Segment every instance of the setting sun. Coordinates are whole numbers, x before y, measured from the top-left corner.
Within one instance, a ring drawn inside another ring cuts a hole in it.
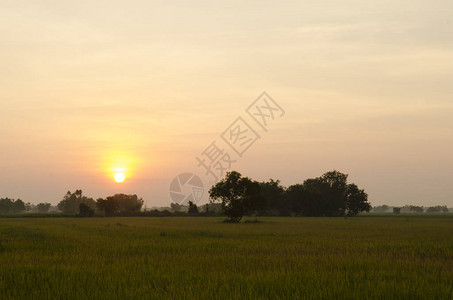
[[[121,183],[132,178],[133,172],[137,163],[137,155],[124,150],[113,150],[103,153],[104,161],[99,167],[105,170],[104,173],[108,178],[109,180],[113,179],[115,183]]]
[[[115,181],[119,183],[123,182],[125,179],[125,175],[121,172],[119,172],[115,174],[114,177]]]

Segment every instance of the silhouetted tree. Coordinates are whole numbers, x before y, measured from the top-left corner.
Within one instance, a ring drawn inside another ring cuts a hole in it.
[[[293,212],[299,215],[308,216],[342,216],[347,215],[352,216],[364,211],[369,211],[371,207],[368,201],[367,195],[364,191],[360,189],[354,184],[348,184],[347,179],[348,175],[342,173],[334,170],[326,173],[317,178],[305,180],[303,184],[298,184],[288,187],[286,192],[289,204]]]
[[[113,199],[107,200],[109,199],[98,198],[96,201],[96,206],[98,210],[104,212],[105,216],[111,217],[112,216],[113,216],[119,212],[118,203]]]
[[[171,203],[170,205],[171,209],[175,212],[178,212],[182,210],[183,206],[177,203]]]
[[[387,205],[383,205],[381,206],[382,208],[382,212],[385,212],[389,210],[389,206]]]
[[[28,213],[29,212],[33,210],[33,206],[30,202],[26,202],[28,203],[25,203],[25,209]]]
[[[273,181],[275,180],[271,179],[267,182],[260,182],[260,186],[263,199],[264,203],[264,207],[260,211],[261,214],[268,214],[273,215],[288,216],[292,213],[285,193],[285,188],[281,185],[279,180]]]
[[[447,207],[445,206],[432,206],[434,207],[430,207],[427,209],[427,213],[448,213],[449,211]]]
[[[329,198],[328,197],[327,192],[329,188],[327,183],[323,182],[320,178],[318,178],[305,180],[303,184],[298,184],[288,187],[287,192],[288,198],[291,203],[291,206],[296,214],[306,216],[324,216],[333,214],[330,210]]]
[[[93,199],[82,195],[82,190],[77,190],[73,193],[72,194],[69,190],[60,202],[59,202],[57,206],[59,210],[65,213],[79,213],[79,207],[82,202],[93,209],[96,207],[96,203]]]
[[[423,206],[418,206],[410,205],[410,210],[411,212],[422,213],[424,212],[424,210]]]
[[[3,198],[1,199],[0,200],[0,213],[6,214],[11,213],[20,213],[24,212],[26,208],[25,204],[22,200],[18,199],[16,200],[8,198]]]
[[[137,197],[137,195],[115,194],[114,196],[110,196],[105,199],[100,198],[96,200],[96,205],[99,210],[104,212],[106,216],[123,215],[131,215],[137,212],[139,212],[144,203],[143,199]]]
[[[218,182],[210,189],[209,194],[212,202],[221,200],[223,212],[229,217],[231,222],[240,222],[243,216],[251,213],[262,208],[263,206],[263,197],[261,197],[260,188],[260,184],[257,182],[252,180],[247,177],[242,177],[240,173],[233,171],[227,173],[225,178]]]
[[[25,204],[22,200],[18,199],[17,200],[13,202],[12,214],[13,213],[21,213],[25,211],[26,209]]]
[[[393,207],[393,213],[398,214],[402,213],[401,212],[401,208],[399,207]]]
[[[326,188],[322,193],[325,198],[325,210],[324,215],[329,216],[344,216],[348,208],[347,189],[348,189],[347,178],[349,176],[338,171],[334,170],[326,173],[321,176],[320,180]]]
[[[207,213],[212,214],[214,215],[222,212],[222,204],[220,203],[215,203],[211,202],[204,205],[204,211]]]
[[[352,216],[356,215],[361,212],[366,211],[370,211],[371,207],[371,206],[368,202],[368,197],[367,193],[365,193],[363,189],[359,189],[357,185],[353,184],[349,184],[347,187],[346,191],[347,207],[347,214],[348,216]]]
[[[375,212],[383,213],[389,210],[390,207],[387,205],[380,205],[382,206],[377,206],[372,208],[372,211]]]
[[[197,205],[195,204],[191,201],[188,202],[189,206],[188,213],[191,214],[198,214],[199,212]]]
[[[0,201],[0,213],[4,214],[9,213],[10,209],[11,205],[12,207],[11,199],[7,198],[1,198]]]
[[[92,217],[94,214],[94,210],[90,207],[87,205],[83,203],[80,203],[79,208],[79,216],[84,217]]]
[[[37,208],[38,212],[43,213],[47,213],[49,210],[51,206],[51,204],[49,203],[39,203],[38,205],[37,203]]]
[[[308,179],[304,181],[303,185],[308,195],[305,208],[303,211],[304,215],[309,216],[331,216],[338,215],[331,211],[333,205],[329,202],[329,198],[327,194],[329,187],[321,178],[317,178],[313,179]]]
[[[303,213],[302,212],[306,210],[306,208],[308,200],[308,194],[303,185],[304,184],[296,184],[289,186],[286,190],[286,195],[288,203],[289,208],[293,213],[297,215],[302,215]]]

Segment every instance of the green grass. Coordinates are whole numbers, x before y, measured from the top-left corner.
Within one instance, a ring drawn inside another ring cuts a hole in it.
[[[259,222],[234,224],[222,223],[223,218],[112,218],[72,219],[58,218],[24,219],[0,219],[0,299],[162,299],[166,298],[179,299],[195,298],[200,299],[328,299],[332,298],[373,299],[453,299],[453,217],[390,216],[385,217],[331,218],[258,218]]]

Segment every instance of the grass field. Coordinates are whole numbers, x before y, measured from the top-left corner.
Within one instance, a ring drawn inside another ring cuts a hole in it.
[[[259,223],[224,224],[220,218],[91,218],[0,219],[0,299],[94,299],[135,299],[139,298],[156,299],[171,298],[234,299],[363,298],[453,299],[453,216],[322,218],[259,218]]]

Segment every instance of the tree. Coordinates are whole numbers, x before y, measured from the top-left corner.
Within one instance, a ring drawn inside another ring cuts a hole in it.
[[[410,210],[411,212],[422,213],[424,212],[424,210],[423,206],[418,206],[410,205]]]
[[[210,202],[202,206],[205,208],[203,209],[205,213],[208,213],[214,215],[222,212],[223,211],[221,203],[216,203]]]
[[[184,206],[177,203],[171,203],[170,205],[171,209],[175,212],[179,212],[183,210]]]
[[[119,212],[118,206],[117,202],[112,199],[109,200],[109,199],[98,198],[96,201],[96,206],[99,211],[103,211],[105,215],[106,216],[110,217],[113,216]]]
[[[49,203],[41,203],[37,204],[37,209],[39,213],[47,213],[49,211],[51,204]]]
[[[294,212],[298,215],[309,216],[342,216],[347,215],[352,216],[364,211],[369,211],[371,207],[367,200],[368,196],[364,191],[359,189],[356,184],[348,184],[347,179],[348,175],[342,173],[335,170],[325,173],[320,177],[305,180],[302,184],[291,185],[286,191],[288,199],[289,205]]]
[[[387,205],[382,205],[380,206],[376,206],[372,208],[372,212],[380,213],[384,213],[389,210],[390,207]]]
[[[267,213],[271,215],[290,216],[291,212],[287,198],[285,192],[285,188],[281,185],[279,180],[273,181],[275,180],[271,179],[267,182],[260,182],[261,192],[263,196],[264,206],[260,213],[265,214]]]
[[[347,175],[335,170],[325,173],[318,179],[322,182],[321,186],[325,189],[322,192],[323,197],[325,197],[325,210],[324,214],[327,216],[344,216],[348,208],[348,197],[347,193],[348,187],[347,181],[348,175]]]
[[[0,200],[0,213],[4,214],[11,213],[13,202],[15,200],[7,198],[3,198],[1,199]]]
[[[13,201],[12,209],[12,213],[21,213],[25,211],[26,210],[25,203],[20,199],[15,200],[17,201]]]
[[[188,213],[191,214],[198,214],[199,212],[197,205],[195,204],[191,201],[188,202],[189,206]]]
[[[138,198],[137,195],[116,194],[105,199],[99,198],[96,202],[96,207],[100,210],[104,212],[106,216],[125,215],[131,215],[137,212],[139,212],[144,202],[142,198]]]
[[[365,211],[369,212],[371,208],[371,206],[368,202],[368,197],[367,193],[365,193],[363,189],[359,189],[357,185],[353,184],[349,184],[347,187],[346,191],[347,207],[347,215],[349,216],[353,216],[363,211]]]
[[[263,198],[260,192],[260,184],[257,182],[252,180],[247,177],[242,177],[242,175],[235,171],[227,173],[225,178],[218,182],[210,189],[209,194],[212,202],[221,201],[222,205],[222,209],[226,216],[229,217],[231,222],[240,222],[243,216],[251,213],[263,207]]]
[[[30,202],[26,202],[28,203],[25,203],[25,209],[28,213],[29,212],[33,210],[33,206]]]
[[[449,212],[447,207],[445,206],[432,206],[434,207],[430,207],[427,209],[427,213],[447,213]]]
[[[80,203],[79,208],[79,216],[84,217],[92,217],[94,214],[94,210],[87,205],[83,203]]]
[[[4,214],[15,213],[21,213],[25,211],[26,209],[25,203],[22,200],[18,199],[16,200],[8,198],[1,198],[0,201],[0,213]]]
[[[60,202],[59,202],[57,206],[59,210],[65,213],[79,213],[79,208],[81,203],[83,203],[93,209],[96,207],[96,203],[93,199],[82,195],[82,190],[77,190],[73,193],[72,194],[69,190]]]
[[[293,210],[297,215],[308,216],[336,216],[344,213],[345,202],[344,195],[335,195],[335,191],[331,191],[330,185],[320,177],[317,178],[304,180],[303,184],[297,184],[289,187],[287,190],[288,199]]]
[[[303,202],[305,198],[306,200],[305,194],[305,190],[302,184],[297,184],[289,186],[286,190],[286,195],[288,203],[289,209],[296,215],[302,215],[302,211],[304,210],[304,204]]]
[[[330,211],[334,205],[329,204],[329,199],[326,194],[329,188],[327,184],[320,178],[316,178],[314,179],[309,179],[305,180],[303,184],[305,198],[306,199],[302,198],[302,211],[303,215],[308,216],[331,216],[334,214]]]

